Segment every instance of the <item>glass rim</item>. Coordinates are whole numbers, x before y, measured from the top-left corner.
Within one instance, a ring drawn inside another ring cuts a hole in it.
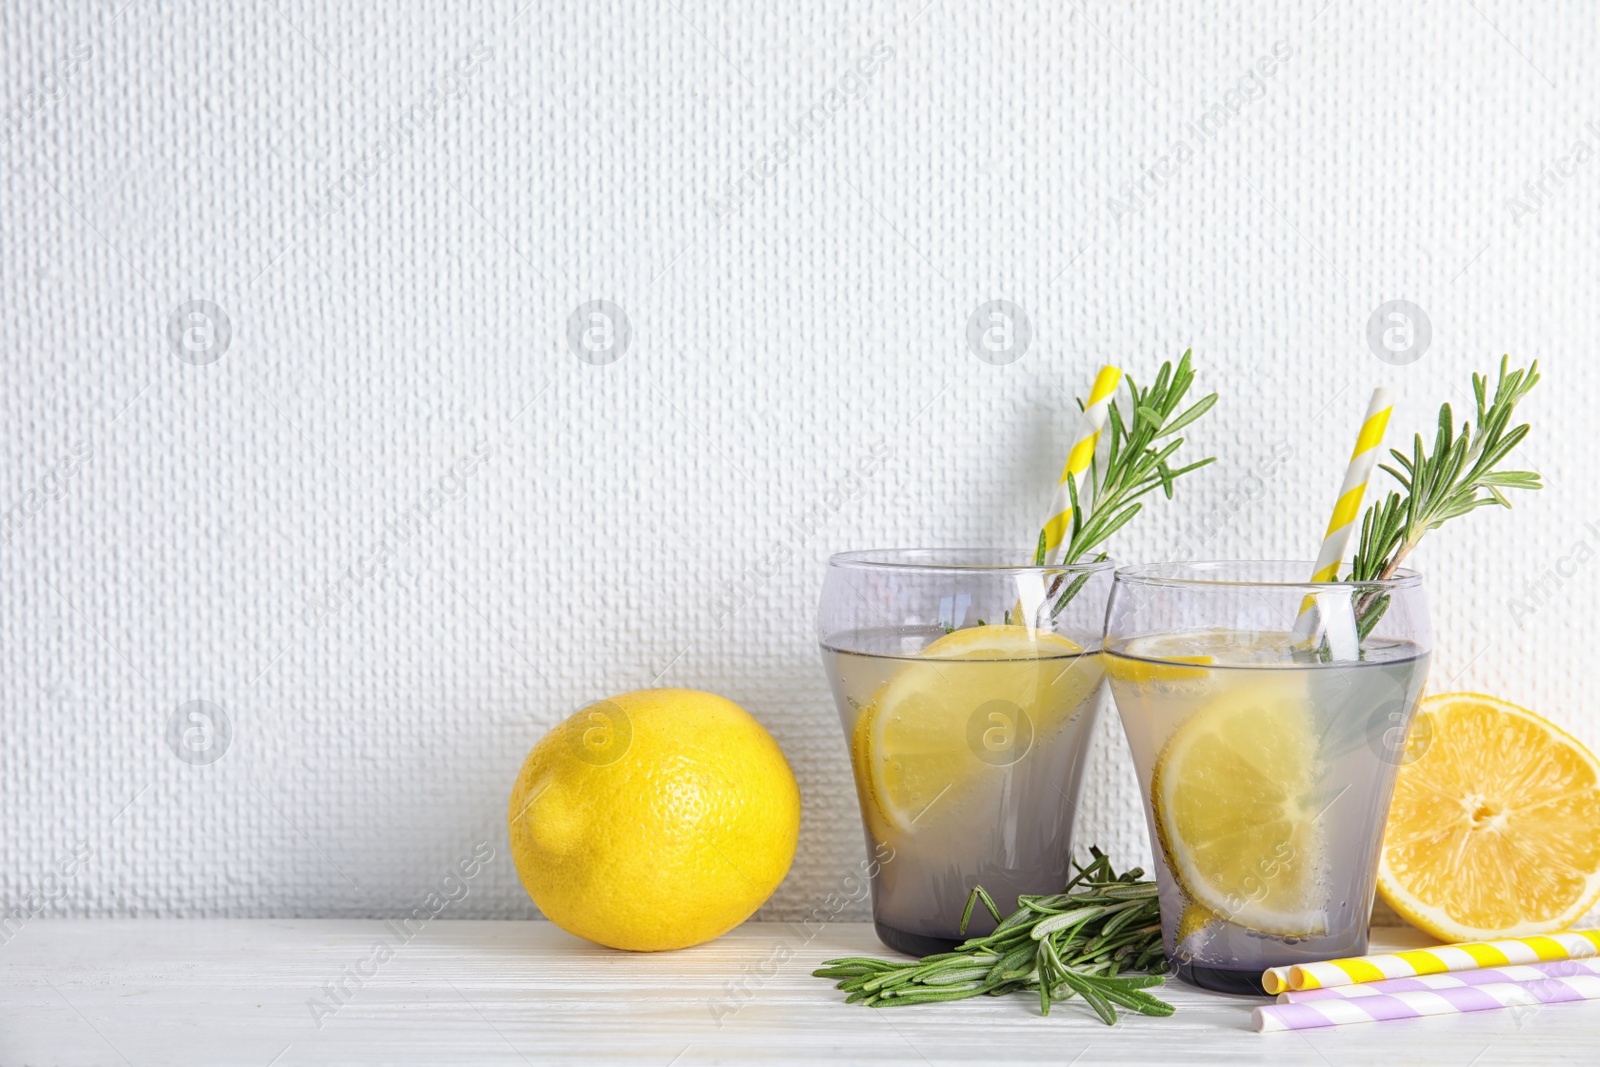
[[[993,559],[1032,559],[1035,549],[980,547],[959,547],[955,548],[900,548],[857,550],[837,553],[830,556],[827,563],[829,568],[896,571],[919,573],[973,573],[996,574],[1046,573],[1050,574],[1073,573],[1093,574],[1114,571],[1118,564],[1113,560],[1053,564],[953,562],[956,557],[965,556],[976,558],[987,556]]]
[[[1270,580],[1203,576],[1204,568],[1241,567],[1271,565],[1302,568],[1302,573],[1310,573],[1316,569],[1315,560],[1232,560],[1178,561],[1118,566],[1113,580],[1118,583],[1177,588],[1253,588],[1335,590],[1358,588],[1384,590],[1400,590],[1421,587],[1422,573],[1409,568],[1398,568],[1390,578],[1353,581]]]

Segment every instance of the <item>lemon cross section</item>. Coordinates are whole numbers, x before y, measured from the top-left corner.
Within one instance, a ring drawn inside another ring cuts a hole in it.
[[[1010,625],[988,625],[953,631],[924,648],[918,657],[899,669],[861,713],[852,736],[852,753],[861,787],[876,815],[904,834],[941,821],[931,816],[925,825],[922,816],[945,805],[959,805],[979,783],[996,781],[1009,767],[1025,758],[1033,745],[1046,741],[1077,711],[1102,678],[1097,656],[1084,656],[1082,646],[1055,633]]]
[[[1191,903],[1208,914],[1258,932],[1278,936],[1309,936],[1325,931],[1327,919],[1323,872],[1324,856],[1317,798],[1317,745],[1304,680],[1289,675],[1279,678],[1254,676],[1224,687],[1176,730],[1158,757],[1152,779],[1152,806],[1160,844],[1170,870]]]
[[[1416,727],[1399,773],[1377,871],[1379,894],[1408,922],[1445,941],[1458,942],[1533,935],[1567,928],[1582,918],[1600,897],[1600,763],[1583,745],[1535,713],[1494,697],[1471,693],[1445,693],[1424,699],[1418,716],[1432,727],[1424,748]]]

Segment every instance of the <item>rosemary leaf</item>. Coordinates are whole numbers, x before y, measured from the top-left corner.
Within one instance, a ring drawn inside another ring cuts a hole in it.
[[[1527,423],[1507,430],[1516,406],[1540,380],[1537,360],[1525,369],[1510,370],[1509,357],[1503,357],[1491,399],[1486,375],[1473,374],[1474,420],[1462,422],[1458,432],[1450,404],[1440,406],[1432,450],[1427,448],[1421,435],[1415,435],[1410,456],[1394,448],[1389,452],[1398,466],[1381,465],[1399,484],[1403,492],[1394,492],[1368,506],[1363,516],[1359,543],[1346,582],[1369,582],[1389,579],[1430,530],[1484,506],[1512,507],[1502,489],[1537,490],[1543,486],[1539,474],[1532,471],[1503,471],[1495,469],[1531,431]],[[1362,596],[1356,606],[1358,637],[1365,641],[1389,605],[1389,596],[1373,589]]]
[[[1215,461],[1213,456],[1176,468],[1169,463],[1185,439],[1171,436],[1209,412],[1219,398],[1215,392],[1179,411],[1194,378],[1190,365],[1192,351],[1186,351],[1176,365],[1164,361],[1153,384],[1142,390],[1129,375],[1125,379],[1128,395],[1126,413],[1121,399],[1112,399],[1104,432],[1109,439],[1103,462],[1097,457],[1084,481],[1081,501],[1076,478],[1067,480],[1072,511],[1061,562],[1070,565],[1086,558],[1143,510],[1139,498],[1158,488],[1170,499],[1177,478]],[[1082,581],[1076,581],[1052,604],[1052,617],[1058,615],[1082,588]],[[1056,597],[1060,575],[1048,595]],[[1044,560],[1036,552],[1036,563]],[[1171,437],[1159,445],[1156,440]]]
[[[1034,940],[1042,940],[1057,931],[1103,914],[1105,910],[1102,906],[1093,906],[1053,915],[1034,925],[1029,936]]]
[[[1156,887],[1137,868],[1118,875],[1100,849],[1091,849],[1091,861],[1079,869],[1060,894],[1021,896],[1016,910],[1003,918],[991,895],[975,886],[964,908],[962,930],[980,900],[998,923],[992,934],[970,938],[954,950],[904,963],[853,956],[827,961],[813,974],[833,980],[849,1002],[881,1007],[954,1001],[981,995],[1031,994],[1038,996],[1041,1015],[1064,1001],[1078,997],[1108,1025],[1116,1021],[1118,1007],[1147,1015],[1170,1015],[1174,1008],[1145,991],[1162,984],[1167,964],[1162,948]]]

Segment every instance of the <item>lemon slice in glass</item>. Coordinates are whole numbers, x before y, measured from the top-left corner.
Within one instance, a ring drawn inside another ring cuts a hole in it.
[[[1099,656],[1083,656],[1081,646],[1057,634],[1009,625],[990,625],[957,630],[933,642],[895,674],[863,712],[853,733],[852,748],[860,779],[880,815],[901,832],[914,831],[925,814],[943,805],[956,805],[981,781],[993,781],[1072,717],[1102,679]]]
[[[1153,808],[1160,843],[1171,871],[1191,901],[1210,915],[1257,932],[1278,936],[1312,936],[1326,929],[1326,890],[1322,884],[1323,848],[1316,793],[1317,747],[1304,681],[1288,674],[1281,679],[1255,677],[1224,687],[1175,731],[1158,758],[1152,781]]]
[[[1212,664],[1215,658],[1207,654],[1174,653],[1159,660],[1138,658],[1131,647],[1126,654],[1110,653],[1106,656],[1106,671],[1114,680],[1135,685],[1152,685],[1157,683],[1203,679],[1207,673],[1199,667]]]

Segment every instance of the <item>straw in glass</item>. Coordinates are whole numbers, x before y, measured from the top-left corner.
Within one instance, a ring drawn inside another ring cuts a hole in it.
[[[1045,556],[1039,562],[1047,564],[1052,562],[1072,529],[1072,496],[1075,488],[1080,507],[1087,513],[1089,497],[1087,481],[1098,441],[1106,421],[1108,410],[1123,373],[1115,366],[1107,365],[1100,369],[1093,383],[1088,400],[1079,416],[1074,433],[1074,442],[1066,461],[1050,507],[1050,515],[1041,530]]]
[[[1381,445],[1393,405],[1389,391],[1380,386],[1374,390],[1311,576],[1313,583],[1335,582],[1352,534],[1357,525],[1368,482],[1379,457]],[[1294,628],[1295,643],[1302,647],[1315,647],[1319,626],[1326,627],[1331,651],[1336,659],[1355,659],[1358,651],[1354,615],[1347,597],[1308,597],[1303,603]]]

